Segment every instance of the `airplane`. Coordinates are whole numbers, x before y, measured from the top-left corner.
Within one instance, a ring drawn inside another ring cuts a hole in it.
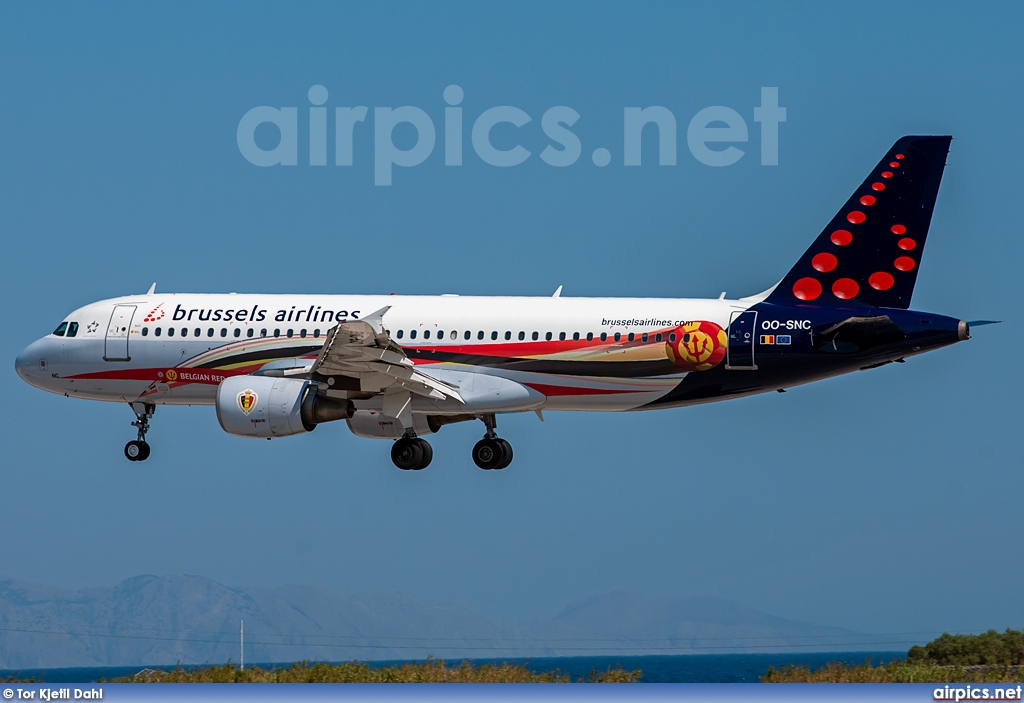
[[[16,359],[16,372],[30,385],[68,397],[127,403],[136,415],[137,437],[123,448],[129,461],[143,461],[151,454],[146,436],[157,405],[214,405],[221,428],[235,436],[271,439],[306,433],[325,423],[343,419],[357,436],[392,440],[391,459],[400,470],[421,470],[431,463],[433,450],[424,437],[451,423],[482,420],[486,431],[471,453],[476,466],[487,471],[505,469],[514,457],[510,443],[496,434],[496,418],[501,413],[563,411],[635,411],[682,407],[769,392],[895,362],[971,338],[969,322],[909,308],[951,138],[947,136],[907,136],[897,140],[777,286],[754,296],[730,299],[582,298],[564,296],[501,297],[370,295],[156,294],[155,285],[145,294],[99,301],[74,310],[52,333],[30,344]]]

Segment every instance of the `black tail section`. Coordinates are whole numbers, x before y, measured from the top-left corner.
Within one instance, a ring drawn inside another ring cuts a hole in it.
[[[818,304],[847,306],[858,303],[869,306],[905,309],[909,307],[950,142],[951,136],[907,136],[898,140],[787,275],[768,297],[767,302],[790,304],[806,301]]]

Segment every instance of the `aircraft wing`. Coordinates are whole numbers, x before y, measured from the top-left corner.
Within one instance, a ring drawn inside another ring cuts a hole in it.
[[[310,368],[311,374],[329,379],[338,377],[358,384],[359,390],[374,393],[403,390],[439,400],[450,398],[464,402],[456,388],[418,371],[400,346],[392,340],[382,324],[382,317],[391,307],[386,307],[362,319],[340,323],[328,331],[326,341],[319,356]]]

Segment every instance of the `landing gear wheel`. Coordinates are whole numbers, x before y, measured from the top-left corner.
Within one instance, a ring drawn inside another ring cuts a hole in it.
[[[499,469],[504,467],[504,461],[506,457],[506,453],[499,439],[486,437],[474,445],[472,453],[472,457],[475,463],[480,469],[487,470]],[[511,448],[509,448],[508,455],[508,460],[511,461]]]
[[[421,470],[426,468],[431,463],[433,455],[432,446],[426,441],[420,438],[417,438],[413,440],[420,448],[422,452],[422,456],[421,460],[414,470]]]
[[[134,402],[129,404],[136,416],[136,421],[130,424],[137,429],[137,440],[130,441],[125,445],[124,452],[127,459],[131,461],[144,461],[150,456],[150,447],[145,440],[146,435],[149,430],[149,419],[155,413],[155,405],[138,402]]]
[[[133,440],[128,442],[125,446],[124,453],[127,459],[131,461],[144,461],[150,454],[150,446],[144,441]]]
[[[503,455],[503,459],[500,465],[494,468],[499,469],[503,469],[510,465],[513,459],[513,452],[511,444],[506,440],[501,438],[497,438],[494,440],[501,445]]]
[[[391,451],[391,458],[397,468],[404,470],[421,470],[429,464],[432,458],[432,449],[427,441],[417,438],[403,437],[395,442]]]

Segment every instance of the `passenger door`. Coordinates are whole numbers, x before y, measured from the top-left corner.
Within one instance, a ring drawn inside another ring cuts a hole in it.
[[[130,361],[129,348],[129,334],[133,317],[136,310],[136,305],[116,305],[113,310],[108,327],[105,340],[104,361]]]

